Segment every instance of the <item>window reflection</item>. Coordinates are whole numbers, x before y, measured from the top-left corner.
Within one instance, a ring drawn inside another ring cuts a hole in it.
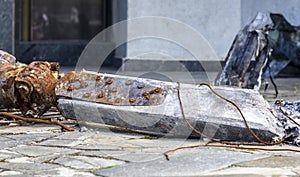
[[[31,40],[87,40],[92,38],[99,32],[105,28],[105,0],[31,0]]]

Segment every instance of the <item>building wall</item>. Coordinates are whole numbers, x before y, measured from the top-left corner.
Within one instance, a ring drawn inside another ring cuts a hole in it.
[[[188,25],[192,29],[196,30],[207,41],[203,41],[210,45],[218,57],[224,57],[226,54],[235,35],[239,30],[241,26],[241,0],[169,0],[128,0],[128,19],[150,16],[155,16],[164,17],[179,21],[184,25]],[[145,38],[141,38],[131,41],[127,45],[127,58],[154,58],[158,57],[163,58],[177,58],[184,59],[193,57],[186,46],[182,47],[175,43],[166,40],[146,37]],[[184,36],[188,38],[190,34],[179,34],[177,29],[173,29],[172,25],[167,29],[170,33],[174,33],[175,35],[170,37],[176,38],[179,36]],[[138,30],[136,26],[129,23],[128,26],[128,31],[134,34]],[[161,26],[155,26],[148,30],[160,30]],[[200,43],[190,44],[196,46],[202,47],[198,44]],[[207,57],[204,54],[203,57]]]
[[[241,8],[242,12],[242,25],[246,24],[255,16],[257,12],[272,13],[279,13],[283,14],[288,21],[293,25],[299,26],[300,24],[300,12],[299,14],[300,8],[300,1],[298,0],[247,0],[242,0],[242,4]]]
[[[10,53],[14,53],[14,0],[0,0],[0,50],[4,50],[10,52]]]
[[[252,20],[258,12],[265,12],[282,13],[292,25],[300,25],[300,16],[299,12],[300,8],[300,0],[213,0],[132,0],[128,0],[128,19],[133,19],[148,16],[158,16],[165,17],[177,20],[185,24],[190,26],[202,35],[209,43],[219,59],[224,59],[230,47],[234,37],[241,28]],[[127,58],[143,59],[148,58],[173,59],[193,58],[189,51],[185,50],[180,46],[176,45],[176,43],[164,40],[146,37],[143,39],[140,38],[129,42],[127,46]],[[129,35],[138,31],[139,30],[136,26],[129,23],[128,26]],[[177,29],[169,28],[170,33],[176,33]],[[154,26],[151,30],[159,30],[160,26]],[[191,34],[179,34],[187,37]],[[201,47],[198,43],[193,44],[194,45]]]
[[[203,59],[211,59],[213,56],[217,59],[223,59],[227,53],[234,38],[237,32],[254,17],[257,12],[268,12],[281,13],[286,17],[288,21],[294,25],[300,25],[300,17],[299,13],[300,7],[300,0],[196,0],[114,0],[112,17],[113,23],[128,19],[127,29],[121,29],[123,36],[123,33],[129,37],[130,41],[118,48],[114,53],[117,58],[155,59],[162,60],[178,60],[192,59],[196,57]],[[0,49],[19,55],[23,51],[21,50],[14,52],[15,43],[14,38],[14,8],[15,0],[0,0]],[[141,19],[148,16],[156,17],[156,21],[158,25],[130,23],[133,19]],[[139,37],[134,39],[130,38],[139,32]],[[163,33],[168,38],[157,38]],[[148,35],[142,36],[141,31],[146,31]],[[184,44],[178,42],[179,39],[186,40]],[[195,50],[199,51],[196,56],[193,55]],[[178,24],[183,29],[177,28]],[[195,37],[201,40],[194,40]],[[116,29],[116,33],[121,32]],[[45,59],[50,59],[46,55]],[[21,44],[16,43],[17,47]],[[182,29],[187,30],[182,32]]]

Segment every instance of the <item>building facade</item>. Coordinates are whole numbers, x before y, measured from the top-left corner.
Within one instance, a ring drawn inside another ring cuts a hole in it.
[[[300,24],[300,16],[298,12],[300,5],[298,0],[194,0],[75,0],[71,1],[67,0],[0,0],[0,49],[10,51],[21,61],[27,63],[34,60],[58,61],[63,65],[77,65],[80,57],[89,57],[81,53],[89,51],[90,57],[101,56],[101,60],[107,65],[119,66],[127,61],[135,61],[135,63],[151,61],[167,62],[172,61],[180,61],[209,60],[223,60],[237,32],[255,16],[257,12],[266,12],[281,13],[294,25]],[[94,54],[88,50],[88,46],[92,50],[97,50]],[[109,54],[99,54],[98,51],[104,51]],[[94,39],[97,35],[106,37]],[[91,65],[96,64],[91,61]]]

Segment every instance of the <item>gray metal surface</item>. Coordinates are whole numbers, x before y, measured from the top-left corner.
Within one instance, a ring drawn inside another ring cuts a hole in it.
[[[199,136],[191,131],[183,118],[178,97],[178,83],[164,82],[155,80],[114,75],[93,73],[91,72],[81,72],[67,82],[62,82],[68,85],[61,84],[57,87],[58,101],[58,106],[63,116],[94,123],[105,124],[122,127],[127,129],[178,137]],[[209,136],[223,140],[247,141],[255,141],[255,138],[248,131],[241,116],[236,109],[231,105],[217,97],[207,88],[202,86],[187,84],[181,84],[180,96],[186,117],[196,128]],[[239,106],[246,118],[250,127],[257,133],[260,138],[266,141],[271,141],[276,137],[283,137],[282,129],[278,126],[279,122],[272,113],[269,105],[258,92],[252,90],[235,88],[219,87],[215,87],[216,91],[225,97],[233,101]],[[61,88],[66,88],[77,85],[81,79],[83,87],[78,87],[69,91]],[[147,96],[146,92],[156,88],[161,88],[160,92],[154,93]],[[105,96],[100,99],[96,97],[98,91],[102,93],[106,89]],[[129,100],[133,98],[141,101],[134,103]],[[121,102],[107,101],[111,99],[116,100],[120,98]],[[94,80],[98,76],[102,76],[103,80]],[[107,81],[109,77],[111,83],[104,86]],[[107,88],[118,88],[113,92]],[[123,83],[124,86],[113,85],[113,83],[118,84]],[[125,86],[129,79],[132,84]],[[159,100],[153,103],[153,99]],[[86,95],[90,96],[88,99]]]

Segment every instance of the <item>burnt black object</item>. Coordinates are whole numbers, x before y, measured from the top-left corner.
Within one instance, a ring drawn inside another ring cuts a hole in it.
[[[226,64],[218,79],[216,83],[218,85],[224,85],[235,86],[252,89],[255,88],[259,89],[261,80],[260,77],[263,69],[266,63],[268,58],[269,48],[268,39],[265,26],[266,27],[268,19],[268,15],[264,13],[258,13],[256,17],[237,34],[231,47],[225,59]],[[251,60],[254,60],[254,64],[250,66]],[[251,74],[247,75],[246,74],[249,69]]]
[[[267,68],[263,76],[268,77],[273,77],[278,76],[281,71],[285,69],[289,64],[289,71],[285,71],[283,76],[300,76],[300,40],[299,42],[300,34],[300,26],[293,26],[285,19],[283,15],[279,14],[275,14],[271,13],[270,17],[273,23],[271,28],[269,28],[269,32],[268,37],[270,42],[269,44],[272,51],[270,56],[270,60],[268,64],[270,66],[270,70]]]
[[[293,144],[299,146],[300,146],[300,127],[292,121],[287,118],[287,116],[291,117],[291,118],[299,124],[300,124],[300,101],[295,101],[297,102],[282,102],[282,108],[283,112],[281,112],[280,107],[280,102],[276,102],[273,106],[274,110],[276,110],[278,115],[278,119],[281,123],[284,130],[285,136],[285,143]],[[284,111],[284,115],[283,113]]]
[[[280,14],[270,14],[270,18],[272,22],[268,24],[269,18],[267,14],[262,13],[258,13],[256,17],[237,34],[229,51],[225,59],[226,63],[224,68],[220,74],[216,81],[216,85],[226,85],[259,90],[262,78],[263,77],[271,78],[278,76],[280,72],[281,76],[296,77],[300,77],[300,26],[293,26]]]

